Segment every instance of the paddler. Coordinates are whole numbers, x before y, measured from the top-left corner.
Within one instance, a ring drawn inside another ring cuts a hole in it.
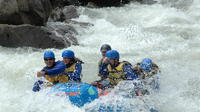
[[[66,50],[62,52],[63,61],[66,66],[65,70],[65,74],[69,79],[69,81],[74,81],[81,82],[81,78],[82,66],[83,62],[79,59],[75,57],[75,53],[71,50]]]
[[[160,73],[160,70],[157,64],[156,64],[149,58],[145,58],[139,63],[137,63],[133,68],[135,72],[136,70],[136,73],[138,77],[143,83],[144,85],[145,83],[146,88],[149,88],[147,89],[145,89],[143,90],[143,94],[150,94],[150,90],[149,89],[156,90],[159,90],[160,86],[159,88],[159,75],[156,74]]]
[[[108,50],[110,51],[106,52],[105,56],[105,60],[108,62],[108,66],[102,66],[100,69],[102,75],[104,75],[105,79],[101,81],[97,87],[103,89],[110,88],[114,88],[120,81],[125,80],[137,80],[137,75],[135,74],[131,64],[129,62],[125,61],[119,61],[120,57],[119,52],[115,50]],[[137,95],[141,95],[138,91],[137,94]],[[136,89],[138,89],[140,88],[136,88],[138,87],[136,86],[135,85]]]
[[[32,90],[35,92],[40,90],[41,88],[41,86],[52,86],[58,83],[63,83],[68,81],[68,77],[64,74],[65,70],[65,64],[61,61],[55,61],[55,55],[52,50],[51,52],[49,49],[49,51],[45,51],[44,56],[43,58],[46,65],[40,72],[37,72],[37,77],[44,77],[46,80],[47,81],[41,80],[36,81]]]
[[[100,87],[98,88],[104,88],[100,86],[102,86],[102,84],[101,84],[103,80],[107,78],[108,77],[106,77],[102,74],[100,73],[103,73],[104,69],[101,69],[102,67],[105,68],[108,66],[108,62],[106,58],[105,57],[106,52],[110,50],[111,50],[111,46],[107,44],[103,44],[100,48],[100,50],[102,57],[99,61],[98,64],[98,75],[100,78],[100,80],[95,81],[91,83],[91,85],[96,86]]]

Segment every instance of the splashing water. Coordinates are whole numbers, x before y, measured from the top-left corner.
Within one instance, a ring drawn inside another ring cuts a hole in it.
[[[158,64],[161,69],[160,80],[160,92],[144,97],[146,103],[154,107],[161,112],[176,112],[180,111],[187,112],[199,112],[200,98],[200,78],[199,74],[200,58],[200,33],[200,12],[200,0],[159,0],[157,4],[149,5],[143,5],[136,3],[123,6],[125,7],[92,9],[80,7],[79,9],[80,17],[75,19],[76,21],[93,23],[95,25],[87,28],[78,27],[76,28],[79,33],[78,38],[81,46],[73,46],[66,49],[71,49],[75,51],[76,55],[86,63],[83,66],[83,82],[91,82],[98,79],[97,74],[97,63],[101,56],[100,55],[99,49],[101,45],[106,43],[111,45],[113,49],[119,50],[121,56],[121,60],[126,60],[134,64],[146,57],[152,58],[154,62]],[[0,82],[1,86],[0,91],[0,112],[11,112],[15,111],[26,112],[52,112],[56,111],[63,112],[80,112],[89,111],[99,103],[97,102],[103,102],[109,104],[112,100],[115,105],[119,102],[123,102],[122,105],[139,103],[137,104],[142,104],[142,102],[137,98],[133,100],[121,98],[116,96],[112,98],[106,97],[96,100],[82,108],[78,108],[70,104],[68,100],[56,97],[47,96],[45,91],[38,93],[33,93],[31,89],[36,78],[36,72],[40,70],[44,65],[42,57],[44,50],[28,48],[8,48],[0,47],[0,62],[1,66],[0,73]],[[57,60],[61,60],[61,54],[63,50],[52,49],[56,54]],[[53,23],[56,24],[66,24],[64,23]],[[144,109],[143,111],[148,111]]]

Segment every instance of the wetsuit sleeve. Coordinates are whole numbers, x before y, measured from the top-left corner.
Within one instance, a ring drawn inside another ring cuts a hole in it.
[[[137,75],[136,75],[134,70],[133,69],[131,64],[125,64],[123,68],[123,70],[125,73],[125,78],[128,80],[133,80],[137,78]]]
[[[53,76],[51,77],[56,76],[59,74],[64,73],[65,69],[65,64],[61,61],[57,61],[55,66],[54,67],[50,69],[46,69],[44,70],[48,76]]]
[[[82,63],[78,62],[80,63],[76,63],[75,69],[73,73],[69,73],[68,75],[71,80],[77,81],[81,81],[81,77],[82,67]]]

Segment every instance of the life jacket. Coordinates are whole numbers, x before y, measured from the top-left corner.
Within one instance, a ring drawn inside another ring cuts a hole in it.
[[[75,64],[74,62],[71,66],[65,69],[66,73],[73,72],[75,71],[76,62]]]
[[[108,72],[109,72],[108,76],[111,87],[113,87],[119,83],[120,81],[125,80],[125,74],[123,70],[124,65],[127,64],[131,64],[125,61],[122,62],[120,62],[120,64],[116,67],[114,68],[113,69],[109,63],[108,68]]]
[[[44,75],[45,80],[46,78],[45,85],[46,86],[52,86],[58,83],[64,83],[69,81],[68,78],[64,73],[65,72],[61,73],[60,73],[54,76],[51,76],[47,74],[48,75]],[[50,69],[52,68],[44,67],[42,71],[45,71],[45,69]],[[61,63],[59,62],[61,61],[57,61],[54,66],[57,66],[55,65]],[[64,66],[64,63],[63,64]]]
[[[75,57],[75,61],[71,64],[71,66],[65,69],[65,72],[68,73],[70,72],[71,73],[75,71],[76,64],[80,62],[81,63],[83,63],[80,59],[76,58]]]
[[[49,86],[47,87],[52,86],[58,83],[64,83],[69,81],[68,77],[64,74],[60,74],[60,75],[52,77],[51,77],[47,75],[45,75],[45,79],[49,81],[51,83],[47,83],[46,85]]]

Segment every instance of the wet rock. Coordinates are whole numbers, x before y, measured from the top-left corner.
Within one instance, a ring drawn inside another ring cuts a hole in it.
[[[52,10],[51,2],[48,0],[0,0],[0,24],[11,24],[15,25],[24,24],[29,24],[36,25],[40,26],[45,25],[46,21],[47,21],[50,14]]]
[[[122,0],[89,0],[89,2],[93,2],[93,3],[97,5],[95,6],[104,7],[116,6],[120,6],[122,4]]]
[[[89,0],[89,4],[93,3],[95,3],[91,5],[93,6],[104,7],[119,6],[123,6],[121,5],[126,4],[130,2],[132,0]],[[140,1],[142,0],[138,0],[136,1]],[[90,8],[90,5],[89,6]]]
[[[91,8],[96,7],[94,8],[98,7],[102,7],[117,6],[121,6],[119,5],[127,3],[130,1],[128,0],[51,0],[52,4],[54,4],[53,7],[58,7],[62,8],[62,7],[70,5],[80,6],[84,6],[93,7]]]
[[[79,17],[79,15],[75,6],[71,5],[70,6],[66,6],[63,8],[58,8],[58,7],[53,10],[51,15],[49,19],[49,21],[61,21],[62,22],[67,19],[68,21],[70,19]]]
[[[55,22],[57,21],[61,21],[61,22],[65,20],[62,10],[64,9],[58,7],[54,9],[51,14],[48,21],[50,22],[54,22],[53,21]]]
[[[79,41],[75,38],[75,34],[76,35],[79,33],[74,29],[75,28],[71,26],[66,24],[59,24],[51,23],[53,24],[49,23],[48,22],[47,28],[52,32],[54,32],[61,37],[65,38],[71,45],[79,45],[78,42]]]
[[[79,43],[76,41],[71,42],[71,40],[77,39],[73,36],[69,34],[68,33],[68,38],[64,38],[63,36],[58,34],[52,30],[47,29],[49,28],[35,26],[29,25],[6,25],[0,24],[0,45],[7,47],[25,47],[44,48],[65,48],[71,46],[72,44],[76,45]]]
[[[127,4],[131,2],[138,2],[144,4],[153,4],[157,2],[153,0],[88,0],[88,5],[87,6],[92,8],[95,7],[95,8],[98,7],[106,7],[117,6],[121,6],[125,4]]]
[[[82,6],[87,5],[88,1],[89,0],[50,0],[52,4],[53,8],[59,7],[60,8],[71,5],[80,6]]]
[[[82,27],[94,26],[94,24],[86,22],[79,22],[72,20],[65,20],[64,22],[71,25],[78,25]]]
[[[71,5],[69,6],[65,6],[62,12],[63,12],[63,14],[65,18],[66,19],[70,19],[79,17],[79,15],[75,6]]]
[[[99,8],[96,4],[92,2],[88,2],[87,7],[90,8]]]

